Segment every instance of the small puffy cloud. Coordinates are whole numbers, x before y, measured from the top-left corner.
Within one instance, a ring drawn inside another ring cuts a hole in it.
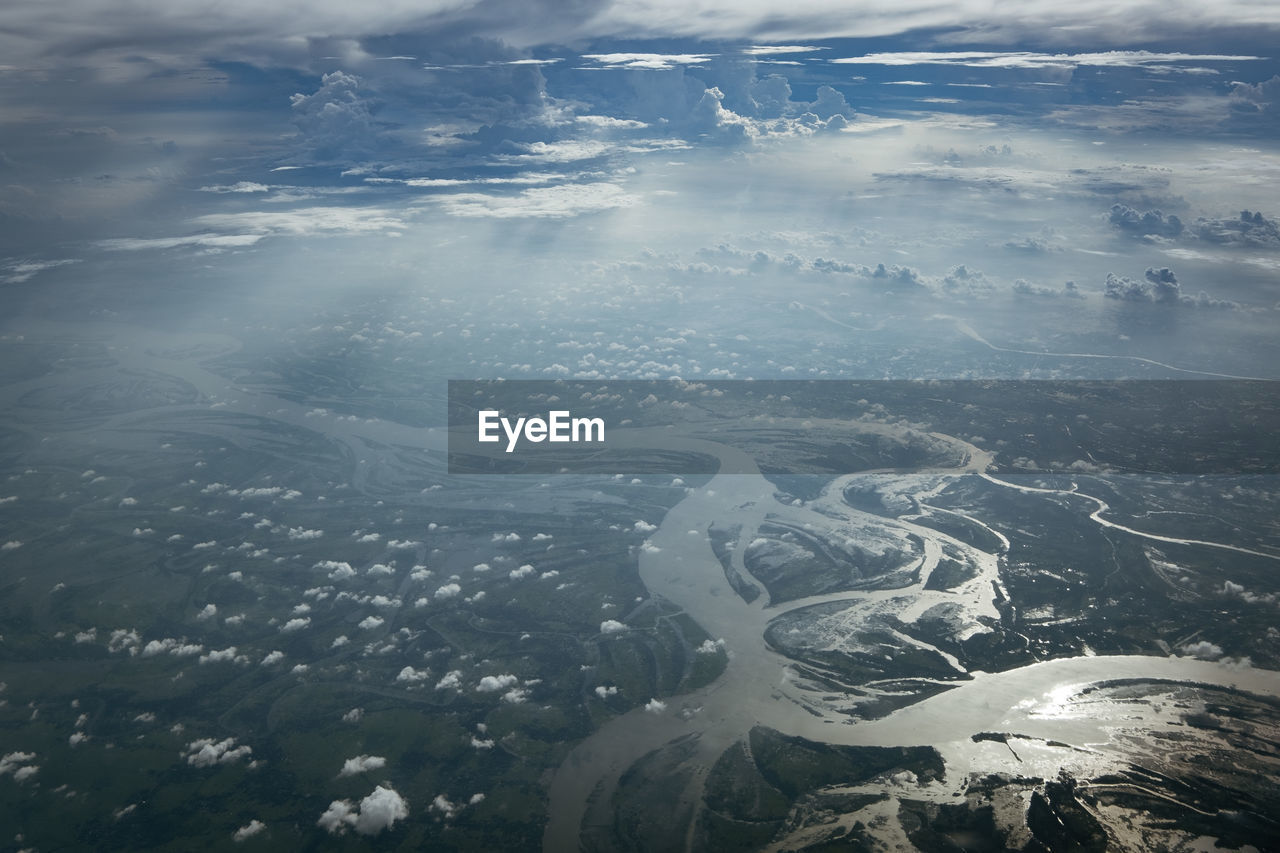
[[[185,639],[167,638],[156,640],[151,640],[143,647],[140,653],[142,657],[150,657],[165,653],[179,657],[184,657],[199,654],[203,651],[203,644],[186,643]]]
[[[658,529],[656,525],[643,520],[640,520],[635,522],[633,529],[638,532],[643,533],[652,533]]]
[[[235,660],[237,656],[237,647],[233,646],[220,650],[215,650],[199,656],[199,664],[204,664],[222,662],[230,662]]]
[[[531,576],[535,571],[533,566],[529,564],[524,564],[508,573],[510,578],[516,580],[525,578]]]
[[[451,670],[435,684],[435,689],[456,689],[460,687],[462,673],[458,670]]]
[[[471,746],[476,749],[491,749],[494,745],[494,741],[491,739],[482,739],[472,736],[471,741]]]
[[[395,679],[397,682],[418,683],[425,681],[430,677],[430,671],[426,669],[416,669],[411,666],[404,666]]]
[[[197,739],[187,744],[182,754],[188,764],[197,767],[207,767],[234,762],[248,757],[252,752],[252,748],[246,745],[237,745],[236,738],[230,737],[220,741],[209,738]]]
[[[0,777],[11,773],[19,782],[18,774],[29,767],[31,771],[22,778],[27,778],[37,772],[39,768],[32,764],[37,756],[34,752],[13,751],[0,758]]]
[[[521,704],[528,700],[528,690],[521,688],[514,688],[502,695],[502,702],[510,704]]]
[[[600,632],[603,634],[611,634],[621,632],[627,630],[627,626],[623,623],[616,620],[604,620],[600,625]]]
[[[492,542],[500,544],[513,544],[521,542],[521,536],[515,532],[510,532],[505,534],[501,533],[494,533],[492,537]]]
[[[355,827],[358,834],[373,835],[391,827],[396,821],[407,817],[409,813],[407,802],[392,788],[380,785],[361,801]]]
[[[441,813],[446,817],[451,817],[455,814],[459,807],[454,804],[443,794],[439,794],[433,800],[431,808]]]
[[[263,666],[269,666],[279,662],[284,659],[285,655],[282,651],[274,650],[263,657],[261,664]]]
[[[480,681],[475,689],[479,692],[494,692],[505,689],[519,682],[518,678],[511,674],[505,674],[497,676],[484,676]]]
[[[351,776],[382,768],[386,765],[387,761],[384,757],[371,755],[359,755],[345,761],[338,775],[340,777]]]
[[[369,615],[358,623],[358,627],[364,630],[370,630],[378,628],[384,624],[385,620],[380,617]]]
[[[655,698],[651,698],[651,700],[644,706],[644,710],[649,713],[656,714],[660,714],[667,709],[667,704]]]
[[[318,529],[305,529],[301,527],[293,527],[288,529],[287,535],[290,540],[298,540],[302,541],[318,539],[323,536],[323,531]]]
[[[282,633],[290,633],[299,631],[304,629],[310,625],[310,617],[299,617],[288,620],[280,629]]]
[[[108,640],[108,650],[114,654],[125,650],[131,655],[136,655],[139,649],[140,637],[137,631],[132,629],[114,629]]]
[[[317,821],[317,825],[324,829],[331,834],[339,834],[346,831],[349,826],[354,826],[358,817],[358,813],[352,803],[348,800],[334,800]]]
[[[350,642],[348,637],[345,635],[340,635],[333,640],[331,644],[331,648],[339,648],[346,645]]]
[[[696,649],[696,653],[701,654],[715,654],[719,652],[725,647],[725,643],[724,639],[713,640],[707,639]]]
[[[328,577],[333,580],[340,580],[354,577],[356,573],[349,563],[345,561],[340,561],[326,560],[315,564],[314,568],[328,570]]]
[[[379,563],[375,563],[365,572],[370,576],[383,576],[395,574],[395,569],[387,564]]]
[[[1217,645],[1205,640],[1198,641],[1200,642],[1186,644],[1181,647],[1182,653],[1199,659],[1212,661],[1222,657],[1223,653],[1223,649]]]
[[[364,715],[364,709],[361,707],[357,707],[349,710],[343,714],[342,719],[343,722],[353,724],[360,722]]]
[[[239,843],[244,841],[265,831],[266,827],[265,823],[253,818],[248,824],[237,829],[232,835],[233,841]]]
[[[435,599],[446,599],[455,597],[461,593],[461,588],[459,584],[455,583],[449,583],[438,588],[435,592]]]
[[[618,691],[618,687],[611,685],[609,686],[599,685],[594,688],[595,693],[600,699],[605,699],[617,695]]]

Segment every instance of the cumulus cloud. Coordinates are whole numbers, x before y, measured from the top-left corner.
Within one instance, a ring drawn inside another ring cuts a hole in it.
[[[409,813],[408,804],[401,795],[389,786],[379,785],[374,791],[361,800],[358,806],[347,800],[334,800],[317,821],[317,825],[332,834],[340,834],[353,827],[358,834],[375,835],[391,827],[396,821],[406,818]]]
[[[1194,297],[1181,294],[1181,286],[1175,274],[1168,268],[1147,268],[1142,282],[1108,272],[1103,293],[1107,298],[1130,302],[1149,303],[1197,308],[1234,309],[1240,307],[1234,301],[1213,299],[1202,291]]]
[[[1197,219],[1194,226],[1196,235],[1201,240],[1222,245],[1265,248],[1280,248],[1280,224],[1258,211],[1242,210],[1237,218],[1223,219]]]
[[[1182,653],[1202,660],[1216,660],[1222,656],[1224,652],[1221,647],[1206,640],[1202,640],[1195,643],[1184,644],[1181,648]]]
[[[425,681],[430,677],[430,671],[426,669],[416,669],[406,664],[398,674],[396,678],[396,682],[417,683]]]
[[[644,710],[649,713],[656,714],[660,714],[667,709],[667,704],[655,698],[651,698],[644,706]]]
[[[388,762],[385,757],[371,755],[358,755],[345,761],[338,775],[340,777],[351,776],[383,768]]]
[[[519,682],[518,678],[511,674],[505,674],[497,676],[483,676],[475,689],[479,692],[494,692],[505,689]]]
[[[11,773],[15,780],[21,782],[29,778],[39,771],[39,767],[33,763],[37,756],[34,752],[13,751],[0,758],[0,777]]]
[[[199,656],[199,663],[203,664],[223,662],[231,662],[237,660],[237,647],[233,646],[220,650],[214,650]]]
[[[453,670],[446,673],[435,685],[435,689],[456,689],[460,687],[462,673],[458,670]]]
[[[1184,226],[1178,216],[1172,214],[1166,215],[1159,209],[1140,211],[1118,202],[1109,209],[1108,220],[1112,226],[1125,233],[1137,236],[1155,235],[1165,237],[1176,237],[1183,233]]]
[[[265,823],[253,818],[248,824],[239,828],[234,832],[232,837],[235,842],[239,843],[244,841],[265,831],[266,827]]]
[[[246,745],[237,745],[236,738],[230,737],[220,741],[209,738],[197,739],[187,744],[182,754],[190,765],[201,768],[230,763],[246,758],[252,754],[252,748]]]
[[[628,627],[623,623],[619,621],[610,619],[602,621],[600,625],[600,632],[603,634],[611,634],[626,631]]]
[[[449,583],[437,588],[434,595],[436,599],[447,599],[455,597],[460,594],[461,588],[459,584],[455,583]]]

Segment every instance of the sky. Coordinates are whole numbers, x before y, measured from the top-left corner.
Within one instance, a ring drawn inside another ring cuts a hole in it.
[[[400,304],[430,302],[441,328],[461,330],[508,310],[568,333],[610,314],[625,326],[593,329],[632,349],[674,330],[756,325],[756,351],[736,360],[686,352],[682,361],[741,377],[798,367],[776,357],[815,329],[716,300],[749,298],[801,312],[826,336],[907,317],[959,316],[1016,348],[1049,349],[1043,338],[1069,303],[1088,332],[1109,345],[1151,331],[1133,353],[1156,358],[1172,346],[1206,353],[1227,324],[1266,349],[1277,299],[1276,131],[1280,126],[1279,8],[1267,3],[818,3],[749,3],[389,2],[370,10],[337,3],[118,4],[9,2],[0,13],[0,277],[14,317],[102,316],[155,323],[152,288],[161,287],[169,327],[212,329],[253,286],[255,316],[301,327],[303,314],[378,289],[395,289]],[[467,373],[541,375],[600,369],[566,364],[544,348],[500,355],[460,339]],[[1259,368],[1219,351],[1208,368],[1254,376]],[[676,358],[646,372],[619,368],[619,376],[667,375]],[[892,373],[878,362],[851,372]]]

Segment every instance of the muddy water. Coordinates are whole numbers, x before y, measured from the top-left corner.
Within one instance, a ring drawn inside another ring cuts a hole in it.
[[[552,781],[545,851],[577,850],[582,827],[609,821],[609,803],[621,774],[639,758],[681,736],[699,737],[698,760],[710,765],[721,751],[759,724],[816,741],[845,745],[888,746],[930,745],[938,749],[948,766],[948,779],[930,794],[942,798],[955,797],[970,768],[992,769],[990,746],[972,743],[971,734],[998,730],[1089,747],[1108,744],[1119,729],[1135,725],[1094,708],[1087,714],[1071,713],[1069,698],[1093,682],[1129,678],[1228,686],[1267,695],[1280,695],[1280,673],[1188,659],[1139,656],[1079,657],[1043,662],[1000,673],[973,672],[955,687],[878,720],[856,721],[833,707],[825,710],[794,674],[787,659],[770,649],[763,638],[768,622],[787,610],[828,601],[847,600],[852,625],[860,616],[887,611],[908,622],[935,603],[962,604],[969,625],[978,625],[977,616],[996,617],[993,583],[998,584],[998,558],[938,532],[903,521],[867,516],[843,504],[844,489],[863,474],[837,478],[818,499],[803,508],[777,503],[772,485],[760,474],[719,475],[670,510],[640,556],[640,574],[649,591],[681,607],[714,637],[723,638],[730,658],[725,673],[709,687],[672,699],[659,714],[638,708],[609,722],[571,751]],[[762,598],[749,605],[733,592],[704,532],[712,525],[742,525],[737,555],[768,515],[814,524],[854,520],[863,525],[911,532],[925,541],[919,582],[910,588],[817,596],[777,607]],[[952,592],[924,591],[928,574],[944,545],[979,567],[976,579]],[[991,459],[988,454],[968,445],[965,465],[952,471],[915,473],[912,487],[921,498],[937,492],[947,478],[981,474]],[[741,451],[711,442],[689,440],[682,449],[719,456],[724,470],[750,471],[754,464]],[[1051,776],[1064,761],[1061,751],[1049,751],[1037,767],[1035,754],[1019,759],[1019,772]],[[692,785],[685,796],[701,797],[701,785]]]

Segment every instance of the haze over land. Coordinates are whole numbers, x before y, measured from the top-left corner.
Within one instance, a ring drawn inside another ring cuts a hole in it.
[[[1257,407],[1229,383],[1280,378],[1279,9],[1265,4],[908,4],[602,3],[299,4],[131,4],[111,12],[70,0],[9,3],[0,14],[0,761],[0,845],[36,850],[328,845],[449,849],[759,849],[987,844],[1024,850],[1106,843],[1117,849],[1266,846],[1276,830],[1277,513],[1266,393]],[[677,379],[671,398],[617,410],[640,453],[713,461],[736,473],[463,476],[447,470],[447,379],[588,380],[603,407],[612,381]],[[825,401],[814,386],[743,405],[697,383],[748,379],[1213,380],[1179,417],[1157,424],[1125,381],[1086,400],[1010,386],[1012,419],[1001,423],[896,395]],[[1212,471],[1159,465],[1216,433],[1229,434],[1241,465]],[[682,445],[644,432],[662,407],[683,408],[695,426]]]

